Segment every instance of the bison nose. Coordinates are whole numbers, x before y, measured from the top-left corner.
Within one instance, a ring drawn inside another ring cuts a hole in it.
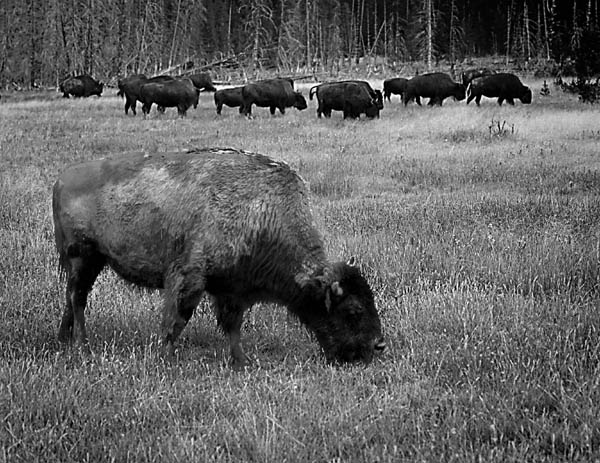
[[[380,352],[384,350],[386,346],[386,344],[383,337],[376,340],[374,347],[375,350]]]

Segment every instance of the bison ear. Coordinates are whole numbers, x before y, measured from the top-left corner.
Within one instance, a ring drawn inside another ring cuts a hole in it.
[[[330,292],[331,291],[327,290],[325,292],[325,303],[326,311],[329,312],[331,311],[331,299]]]

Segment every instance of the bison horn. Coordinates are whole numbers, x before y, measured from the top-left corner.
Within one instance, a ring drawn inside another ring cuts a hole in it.
[[[338,297],[344,296],[343,295],[344,292],[338,281],[334,281],[331,285],[331,290],[334,295]]]
[[[352,267],[355,267],[357,264],[355,256],[352,256],[348,259],[347,264],[348,265]]]

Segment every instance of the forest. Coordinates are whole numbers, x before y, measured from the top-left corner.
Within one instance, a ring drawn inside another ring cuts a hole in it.
[[[553,63],[554,68],[568,69],[579,58],[586,68],[576,73],[591,74],[597,72],[600,15],[597,0],[393,0],[22,0],[2,0],[0,7],[0,86],[20,88],[54,85],[69,74],[88,73],[106,81],[137,72],[156,73],[181,69],[181,65],[209,70],[238,69],[303,73],[327,72],[366,58],[393,69],[398,63],[421,61],[427,70],[443,62],[451,65],[478,57],[493,56],[508,63]]]

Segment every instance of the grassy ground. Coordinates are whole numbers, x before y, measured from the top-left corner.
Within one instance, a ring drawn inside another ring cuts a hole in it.
[[[600,111],[554,89],[549,97],[538,96],[542,81],[534,81],[532,106],[499,107],[488,99],[480,107],[449,101],[442,108],[403,107],[395,96],[377,121],[343,121],[338,112],[329,120],[317,120],[313,101],[308,110],[271,118],[266,109],[258,109],[250,122],[229,107],[217,118],[211,95],[202,95],[199,107],[180,121],[173,110],[146,118],[123,115],[123,103],[109,90],[104,97],[81,100],[2,98],[0,117],[0,461],[27,462],[313,461],[318,462],[375,461],[592,461],[600,459],[600,313],[600,159],[598,152]],[[332,259],[357,257],[374,290],[388,345],[386,353],[368,367],[336,368],[325,364],[312,337],[279,307],[257,306],[247,315],[242,335],[254,365],[242,373],[227,368],[227,343],[216,327],[208,302],[203,302],[182,337],[177,360],[165,361],[158,350],[160,295],[129,287],[108,271],[100,275],[86,312],[93,355],[62,347],[55,338],[64,300],[53,242],[50,194],[56,175],[72,162],[133,150],[158,152],[195,146],[232,146],[261,152],[289,162],[310,184],[315,212]]]

